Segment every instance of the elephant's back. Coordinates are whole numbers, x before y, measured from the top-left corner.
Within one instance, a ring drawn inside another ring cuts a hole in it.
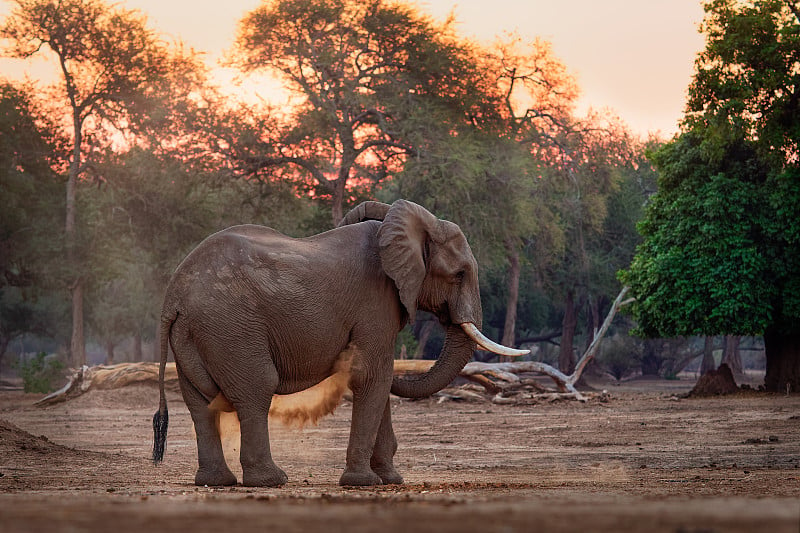
[[[211,235],[190,252],[173,274],[164,303],[184,312],[193,310],[202,312],[210,301],[223,302],[253,303],[269,301],[288,310],[302,305],[298,297],[314,294],[317,300],[338,308],[341,292],[357,290],[364,282],[382,284],[385,278],[378,255],[376,236],[378,223],[362,223],[343,227],[310,237],[297,239],[286,236],[270,228],[253,225],[234,226]]]
[[[252,259],[252,249],[257,248],[279,247],[281,242],[292,239],[269,227],[254,225],[240,225],[227,228],[211,235],[206,238],[191,251],[176,269],[176,273],[194,271],[219,265],[235,265],[244,263]]]
[[[268,227],[255,225],[239,225],[222,230],[208,237],[186,256],[173,274],[168,292],[172,297],[184,300],[205,298],[215,292],[218,297],[225,293],[244,291],[276,296],[315,285],[328,286],[338,284],[343,276],[364,277],[364,269],[379,270],[375,237],[377,229],[370,224],[362,223],[332,230],[306,238],[292,238]]]
[[[234,290],[241,284],[241,272],[244,265],[254,262],[254,248],[272,247],[270,243],[278,243],[289,238],[268,227],[253,225],[241,225],[227,228],[209,236],[200,243],[186,256],[173,273],[166,292],[165,305],[171,305],[185,309],[189,300],[203,299],[214,289],[224,292]]]

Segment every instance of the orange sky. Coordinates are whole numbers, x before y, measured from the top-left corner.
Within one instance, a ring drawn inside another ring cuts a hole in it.
[[[416,2],[425,11],[442,20],[454,9],[462,34],[487,42],[506,31],[515,31],[524,38],[541,37],[552,42],[556,53],[577,78],[583,94],[580,101],[581,108],[610,108],[639,134],[658,131],[667,136],[675,133],[683,110],[686,89],[692,74],[695,55],[703,47],[703,39],[696,29],[704,14],[699,0],[461,0],[427,0]],[[224,2],[200,0],[120,0],[119,4],[146,12],[152,27],[209,54],[212,63],[232,44],[237,21],[247,12],[260,4],[260,0],[228,0]],[[5,60],[0,60],[2,75],[19,77],[19,67]],[[41,64],[28,69],[35,79],[54,67]],[[0,16],[8,13],[11,5],[5,1],[0,6]],[[221,79],[228,79],[232,74],[222,72]]]

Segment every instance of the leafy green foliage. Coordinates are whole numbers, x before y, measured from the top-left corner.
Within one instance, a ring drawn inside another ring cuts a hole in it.
[[[642,348],[637,345],[642,343],[629,336],[625,336],[617,334],[605,340],[601,346],[597,361],[605,370],[619,381],[634,373],[641,364],[640,357],[636,356],[642,353]]]
[[[706,49],[698,56],[696,73],[689,89],[688,111],[686,118],[688,126],[705,124],[707,139],[720,145],[742,136],[758,140],[757,145],[763,157],[770,157],[776,165],[797,156],[800,139],[800,108],[798,98],[800,75],[796,66],[800,61],[800,10],[794,1],[776,0],[739,1],[733,0],[711,0],[705,4],[706,17],[701,29],[707,36]]]
[[[23,388],[25,392],[32,393],[48,393],[53,391],[57,386],[57,380],[63,377],[64,364],[54,356],[49,356],[44,352],[39,352],[33,358],[19,361],[17,365],[18,371],[23,381]]]
[[[57,291],[63,278],[64,270],[59,267],[63,246],[60,232],[52,231],[63,220],[62,185],[51,169],[50,162],[56,148],[53,131],[37,117],[37,111],[28,94],[3,82],[0,86],[0,191],[2,191],[3,207],[0,211],[0,361],[10,341],[26,333],[53,334],[57,331],[56,324],[64,318],[58,314],[64,309],[55,303],[53,296]]]
[[[800,116],[797,112],[799,77],[796,67],[800,40],[800,21],[794,4],[770,0],[751,2],[716,0],[706,3],[707,16],[703,26],[708,38],[690,89],[689,107],[682,134],[652,156],[659,171],[658,189],[639,228],[644,239],[629,270],[621,274],[623,282],[631,285],[638,302],[632,308],[642,334],[652,336],[707,334],[762,334],[772,327],[788,333],[800,329],[798,237],[800,230],[797,147]]]
[[[62,213],[53,197],[61,188],[50,166],[50,159],[55,148],[52,131],[39,124],[36,111],[27,94],[7,83],[0,83],[0,189],[3,193],[3,207],[0,211],[0,286],[31,286],[44,255],[41,249],[44,229],[52,230],[52,225]]]
[[[628,272],[623,274],[623,282],[631,285],[637,300],[634,310],[641,332],[648,336],[672,337],[681,335],[756,334],[763,331],[771,319],[771,306],[775,293],[774,279],[770,274],[771,266],[766,253],[762,221],[768,219],[765,182],[767,169],[758,166],[758,159],[753,148],[744,143],[734,146],[722,157],[711,159],[703,149],[700,137],[690,131],[652,156],[660,172],[659,191],[654,197],[639,228],[645,241],[639,248]]]

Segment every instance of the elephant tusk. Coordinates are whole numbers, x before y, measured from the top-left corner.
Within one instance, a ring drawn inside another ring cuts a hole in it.
[[[480,346],[486,350],[504,356],[515,357],[525,355],[530,353],[530,350],[521,350],[507,347],[497,343],[485,337],[473,323],[469,322],[460,324],[465,333]]]

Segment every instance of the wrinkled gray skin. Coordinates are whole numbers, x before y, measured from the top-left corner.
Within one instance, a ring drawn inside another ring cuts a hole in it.
[[[162,313],[162,339],[168,338],[174,352],[181,390],[196,429],[199,464],[195,484],[214,486],[237,483],[226,463],[210,403],[221,391],[235,408],[240,419],[243,484],[250,486],[278,486],[286,483],[287,475],[274,464],[270,451],[267,419],[273,394],[289,394],[311,387],[331,374],[338,356],[348,347],[355,353],[349,386],[353,396],[352,422],[342,485],[370,485],[403,483],[392,462],[397,446],[390,418],[389,393],[415,398],[429,396],[447,385],[471,358],[475,345],[457,325],[467,321],[481,327],[481,309],[476,262],[461,230],[455,224],[440,220],[418,205],[400,200],[390,206],[369,201],[350,212],[336,229],[307,238],[291,239],[269,228],[252,225],[235,226],[208,237],[182,261],[169,283]],[[426,374],[393,378],[393,353],[397,334],[419,308],[436,314],[446,331],[446,341],[437,364]],[[166,404],[163,398],[153,424],[163,414],[162,452],[166,429]],[[166,340],[162,344],[162,364],[166,359]]]

